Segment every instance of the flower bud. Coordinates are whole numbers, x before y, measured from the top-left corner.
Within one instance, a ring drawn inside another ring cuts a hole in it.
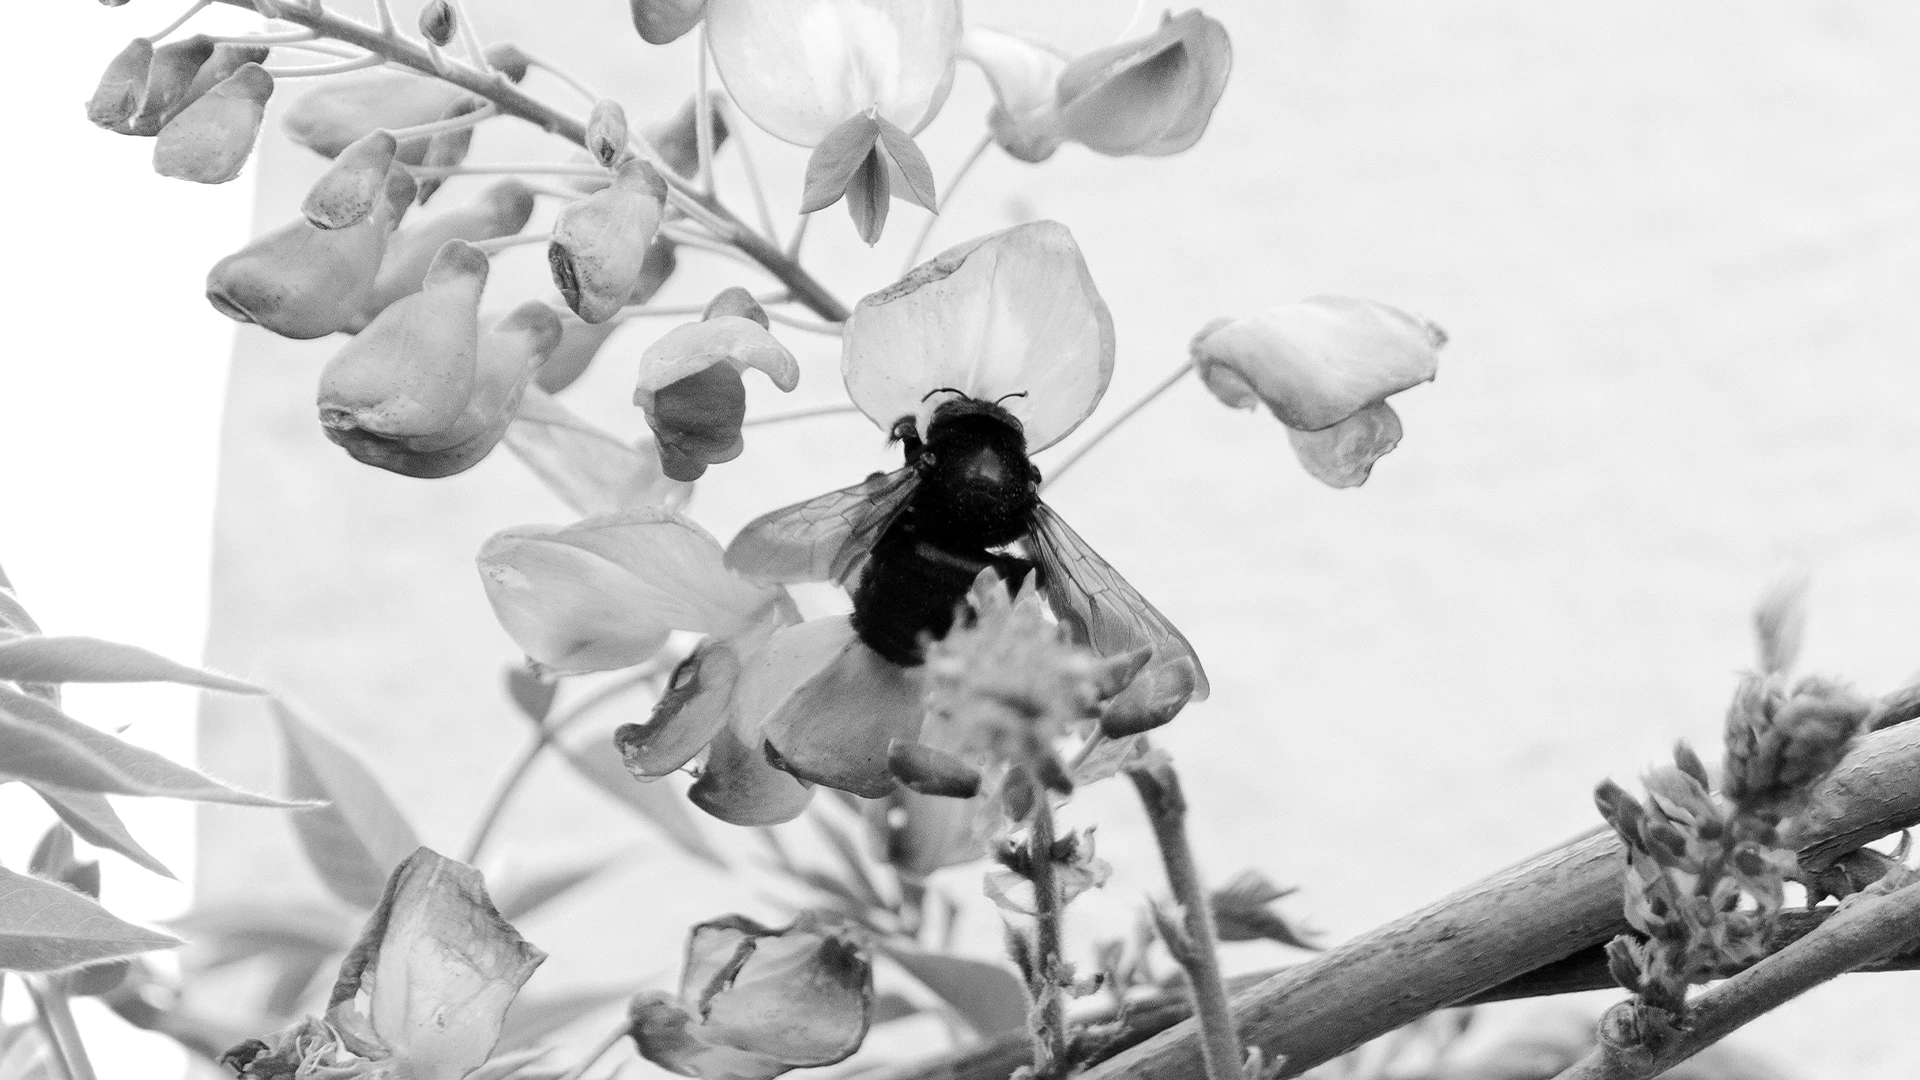
[[[362,433],[391,438],[410,438],[442,433],[460,417],[474,393],[478,344],[477,308],[489,267],[485,253],[457,239],[444,245],[427,273],[421,291],[390,306],[333,357],[322,372],[318,396],[321,421],[328,437],[347,446]]]
[[[1174,17],[1167,14],[1155,33],[1080,56],[1061,70],[1056,86],[1059,131],[1101,154],[1163,156],[1183,151],[1200,139],[1226,86],[1231,66],[1231,44],[1224,26],[1195,9]]]
[[[535,203],[533,191],[519,180],[508,179],[488,187],[473,202],[422,221],[409,223],[393,234],[359,324],[351,328],[356,331],[393,303],[418,291],[435,256],[450,239],[474,242],[511,236],[521,231],[531,217]]]
[[[674,115],[647,130],[644,135],[670,170],[682,176],[692,176],[698,168],[697,97],[689,97]],[[715,153],[723,146],[730,134],[725,117],[719,106],[720,98],[716,93],[709,100],[710,121]]]
[[[751,366],[765,372],[783,392],[796,387],[800,372],[794,356],[768,332],[765,314],[746,292],[735,287],[716,296],[703,320],[674,328],[643,352],[634,403],[642,408],[657,440],[663,470],[673,480],[696,480],[710,465],[733,460],[742,450],[741,426],[746,408],[742,372]]]
[[[594,103],[586,130],[586,149],[605,168],[614,168],[629,152],[628,143],[629,137],[626,116],[619,103],[607,98]]]
[[[575,313],[589,323],[601,323],[617,312],[639,284],[648,246],[661,222],[667,188],[651,165],[637,158],[622,164],[611,185],[564,207],[554,223],[548,257],[555,284]]]
[[[690,31],[704,16],[708,0],[630,0],[632,20],[641,37],[650,44],[659,45],[670,43]]]
[[[962,799],[971,798],[979,793],[983,779],[981,771],[958,756],[913,740],[896,738],[890,742],[888,750],[888,769],[905,787],[925,795]]]
[[[255,323],[281,336],[305,340],[364,325],[362,314],[373,292],[388,238],[415,194],[415,183],[403,170],[394,170],[387,178],[385,196],[360,224],[337,230],[319,230],[303,217],[259,238],[214,265],[207,278],[207,297],[216,309],[239,322]]]
[[[548,393],[556,393],[570,385],[583,374],[607,340],[624,324],[618,321],[590,324],[569,313],[563,320],[563,338],[549,361],[536,376],[536,383]],[[628,305],[644,304],[661,288],[677,267],[676,244],[663,237],[657,237],[648,247],[639,282],[627,300]]]
[[[348,146],[335,159],[333,165],[310,189],[302,204],[302,211],[309,222],[322,229],[336,229],[348,227],[364,219],[384,192],[387,175],[392,166],[398,145],[390,131],[377,130]]]
[[[197,80],[201,68],[215,53],[215,44],[206,35],[195,35],[154,49],[139,107],[123,125],[113,129],[122,133],[145,137],[155,137],[164,126],[194,100]],[[210,86],[196,88],[202,92]]]
[[[154,149],[154,169],[161,175],[208,184],[226,183],[238,176],[252,152],[274,84],[273,77],[258,64],[248,62],[182,110],[160,130]]]
[[[119,130],[137,111],[144,93],[154,53],[152,42],[145,38],[135,38],[109,63],[87,105],[87,117],[93,124],[112,130]]]
[[[989,130],[1002,149],[1019,160],[1035,163],[1049,159],[1065,138],[1059,133],[1055,87],[1069,59],[1055,49],[1014,35],[985,27],[969,27],[962,38],[961,54],[979,66],[991,85],[996,101],[988,116]]]
[[[1777,820],[1800,810],[1815,786],[1837,765],[1860,730],[1872,706],[1849,688],[1821,680],[1803,680],[1769,715],[1759,714],[1749,704],[1755,696],[1744,685],[1729,716],[1725,793],[1742,811]]]
[[[331,76],[289,104],[281,123],[289,139],[330,158],[377,129],[397,130],[433,122],[448,116],[450,108],[473,97],[470,92],[443,80],[379,68]],[[526,61],[508,46],[498,44],[485,50],[488,61],[515,83],[525,74]],[[411,140],[401,145],[397,158],[408,165],[423,164],[429,145],[426,140]]]
[[[435,46],[444,47],[452,41],[457,28],[455,12],[447,0],[431,0],[420,9],[418,27],[421,35]]]

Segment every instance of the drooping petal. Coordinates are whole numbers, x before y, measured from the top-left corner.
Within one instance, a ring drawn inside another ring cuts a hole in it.
[[[904,416],[917,416],[921,431],[942,397],[923,400],[934,389],[951,388],[976,399],[997,400],[1022,423],[1030,450],[1037,452],[1068,434],[1094,409],[1110,380],[1116,348],[1112,319],[1067,228],[1055,221],[1040,221],[1017,226],[955,247],[915,269],[898,283],[862,299],[844,327],[842,369],[851,400],[884,431]]]
[[[194,35],[155,48],[147,72],[147,78],[137,112],[114,130],[129,134],[148,137],[155,136],[177,115],[210,87],[211,83],[196,86],[201,69],[215,55],[216,45],[205,35]]]
[[[786,142],[812,147],[849,117],[871,110],[909,133],[918,133],[937,113],[950,91],[962,23],[959,0],[877,4],[864,0],[712,0],[707,9],[709,44],[719,74],[742,111],[760,127]]]
[[[745,388],[740,374],[750,367],[765,372],[783,392],[798,385],[799,366],[792,354],[769,333],[767,317],[747,292],[735,286],[714,297],[702,321],[680,325],[661,337],[644,351],[633,402],[641,408],[657,439],[663,471],[674,480],[691,481],[701,477],[708,466],[735,459],[745,447],[740,432],[745,413]]]
[[[674,511],[657,507],[592,517],[568,527],[520,526],[496,534],[483,545],[478,557],[484,588],[502,626],[529,657],[560,672],[607,670],[637,664],[657,651],[673,629],[724,635],[739,633],[759,619],[765,609],[786,599],[784,590],[750,584],[725,568],[720,545],[698,525]]]
[[[237,177],[253,151],[268,99],[274,90],[274,78],[258,64],[247,63],[201,95],[166,124],[158,134],[154,150],[154,169],[160,175],[207,184],[225,183]]]
[[[1249,407],[1263,401],[1286,426],[1301,431],[1315,431],[1335,425],[1368,406],[1435,376],[1438,352],[1447,337],[1437,326],[1417,316],[1370,300],[1333,296],[1317,296],[1238,319],[1215,320],[1196,335],[1190,347],[1200,377],[1220,400],[1232,407]]]
[[[419,1080],[458,1080],[487,1059],[499,1037],[506,1013],[524,982],[546,957],[503,920],[488,898],[480,873],[422,847],[395,869],[382,900],[343,967],[332,997],[329,1019],[354,1011],[358,996],[367,995],[364,1015],[374,1035],[394,1054],[401,1074]]]
[[[1102,154],[1162,156],[1184,151],[1200,139],[1224,90],[1231,70],[1231,45],[1224,25],[1194,9],[1175,17],[1168,14],[1155,33],[1078,57],[1060,72],[1056,90],[1060,132]]]
[[[1402,436],[1402,425],[1389,403],[1381,402],[1366,407],[1331,427],[1309,432],[1288,429],[1288,437],[1299,460],[1308,473],[1332,488],[1358,487],[1366,481],[1375,462],[1396,447]]]
[[[789,1070],[790,1066],[768,1055],[705,1042],[695,1033],[699,1022],[675,997],[661,992],[645,992],[635,996],[629,1008],[630,1034],[639,1053],[652,1063],[677,1074],[708,1080],[769,1080]]]
[[[648,248],[663,219],[666,186],[651,165],[637,157],[621,165],[612,184],[562,208],[552,228],[548,256],[554,283],[575,313],[589,323],[602,323],[624,306],[641,281]]]
[[[996,142],[1009,154],[1026,162],[1041,162],[1051,156],[1064,139],[1058,129],[1055,86],[1069,59],[1057,50],[1009,33],[985,27],[970,27],[963,37],[961,54],[981,68],[995,93],[996,103],[987,120]]]
[[[916,740],[925,714],[921,669],[904,669],[884,659],[856,638],[852,638],[825,667],[801,684],[770,712],[762,727],[771,760],[797,777],[871,798],[883,797],[898,786],[888,764],[888,750],[894,739]]]
[[[740,740],[731,727],[722,727],[713,737],[699,778],[688,791],[689,798],[706,813],[731,824],[746,826],[774,825],[795,819],[805,810],[812,797],[812,786],[768,762],[758,742],[750,746]]]

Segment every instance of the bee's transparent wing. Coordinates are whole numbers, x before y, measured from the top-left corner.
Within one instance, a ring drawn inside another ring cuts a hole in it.
[[[919,472],[910,466],[885,474],[876,473],[859,484],[765,514],[746,525],[726,549],[725,564],[748,579],[765,585],[829,580],[841,584],[855,578],[879,537],[907,506],[919,482]]]
[[[1035,507],[1027,546],[1039,570],[1040,581],[1052,611],[1077,640],[1103,656],[1118,655],[1147,645],[1153,649],[1152,667],[1160,668],[1184,662],[1189,665],[1193,683],[1192,701],[1205,699],[1210,687],[1197,655],[1181,633],[1074,532],[1052,509],[1042,502]]]

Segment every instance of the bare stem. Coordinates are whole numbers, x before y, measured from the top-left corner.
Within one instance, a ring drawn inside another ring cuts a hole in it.
[[[770,321],[796,329],[821,335],[839,337],[843,331],[843,323],[827,323],[801,318],[768,309],[765,313]]]
[[[561,1076],[559,1080],[579,1080],[595,1064],[610,1051],[623,1038],[627,1036],[629,1029],[627,1024],[623,1023],[614,1030],[605,1036],[574,1066]]]
[[[1041,486],[1041,492],[1058,481],[1065,472],[1134,416],[1178,383],[1195,368],[1193,362],[1189,360],[1177,368],[1140,398],[1125,408],[1103,427],[1090,436],[1051,469],[1051,474]]]
[[[1242,1080],[1244,1051],[1231,1013],[1217,955],[1217,938],[1211,904],[1197,867],[1185,827],[1187,805],[1177,776],[1171,765],[1164,764],[1127,772],[1139,795],[1156,837],[1176,902],[1182,908],[1184,941],[1168,941],[1169,950],[1182,967],[1202,1033],[1202,1052],[1209,1080]]]
[[[275,16],[347,43],[376,52],[403,66],[444,79],[494,103],[501,113],[521,118],[550,133],[585,147],[585,121],[563,113],[528,94],[498,71],[484,72],[459,64],[437,65],[423,46],[381,33],[378,29],[324,9],[277,7]],[[844,321],[848,309],[812,275],[770,241],[757,235],[724,207],[668,168],[660,173],[673,190],[675,204],[690,213],[698,213],[725,228],[719,235],[786,285],[795,298],[828,322]],[[227,5],[254,10],[253,0],[219,0]]]
[[[375,54],[369,54],[335,63],[292,67],[269,67],[264,69],[277,80],[296,78],[326,76],[381,66],[388,62],[385,57]]]
[[[733,133],[732,140],[740,155],[742,166],[748,180],[762,232],[767,238],[777,238],[777,231],[772,216],[764,185],[750,148],[745,126],[734,120],[729,120],[729,126]]]
[[[211,4],[212,0],[196,0],[185,11],[163,29],[149,38],[150,41],[158,41],[167,37],[183,26],[202,10]]]
[[[550,234],[534,233],[526,233],[512,236],[489,239],[474,242],[473,246],[484,252],[493,254],[509,248],[549,242]]]
[[[1064,978],[1065,965],[1061,929],[1064,904],[1053,861],[1055,827],[1050,797],[1043,783],[1035,776],[1032,785],[1036,795],[1027,851],[1034,894],[1035,928],[1033,967],[1039,1017],[1033,1045],[1035,1080],[1060,1080],[1069,1069]]]
[[[935,213],[927,218],[910,247],[901,270],[902,277],[914,267],[931,234],[953,197],[955,190],[994,142],[992,135],[987,133],[978,141],[943,189],[938,201]]]
[[[394,130],[390,132],[394,139],[401,142],[426,138],[447,132],[456,131],[475,126],[498,115],[497,109],[490,104],[468,113],[445,119]]]
[[[776,424],[822,416],[855,413],[859,411],[856,406],[849,404],[836,404],[804,408],[747,418],[742,421],[742,428]]]
[[[715,190],[713,165],[714,151],[714,135],[708,85],[709,56],[706,23],[702,19],[698,30],[696,90],[698,105],[695,111],[695,122],[697,161],[697,185],[708,197],[712,197]]]
[[[23,976],[23,981],[35,1006],[36,1019],[67,1080],[97,1080],[71,1010],[66,993],[59,986],[31,976]]]

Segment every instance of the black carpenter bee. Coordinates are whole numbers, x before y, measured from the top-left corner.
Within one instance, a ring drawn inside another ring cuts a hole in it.
[[[726,564],[750,579],[766,583],[854,582],[852,622],[859,639],[881,657],[905,668],[923,663],[923,641],[945,635],[979,572],[992,566],[1013,586],[1036,568],[1040,587],[1055,615],[1077,641],[1108,657],[1148,646],[1154,651],[1148,666],[1163,693],[1203,700],[1209,690],[1204,671],[1187,640],[1039,498],[1040,472],[1028,458],[1023,425],[996,402],[974,399],[954,390],[933,390],[957,395],[934,408],[923,436],[911,415],[896,421],[891,435],[906,451],[903,468],[762,516],[746,525],[726,551]],[[1026,557],[1002,550],[1018,542]]]

